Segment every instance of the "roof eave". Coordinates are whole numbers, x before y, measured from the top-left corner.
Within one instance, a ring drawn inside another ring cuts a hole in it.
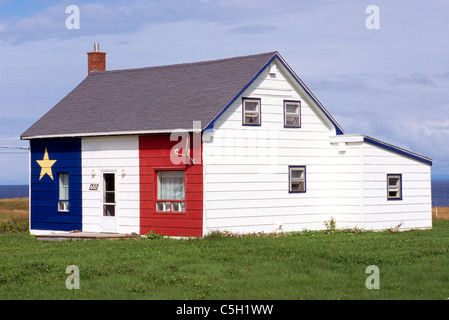
[[[415,153],[407,150],[387,143],[370,137],[368,136],[363,136],[363,141],[365,142],[382,148],[402,155],[407,157],[424,163],[428,165],[432,166],[433,162],[433,160],[429,158]]]
[[[46,135],[24,136],[20,136],[21,140],[47,139],[70,138],[94,137],[109,136],[135,135],[156,134],[170,134],[174,132],[179,129],[166,129],[162,130],[147,130],[125,131],[98,132],[86,133],[80,133],[58,134]],[[198,132],[201,130],[195,129],[185,129],[186,132]]]

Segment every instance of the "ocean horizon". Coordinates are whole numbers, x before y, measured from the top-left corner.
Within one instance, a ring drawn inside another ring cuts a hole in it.
[[[449,206],[449,180],[433,180],[432,183],[432,206],[435,207]],[[0,185],[0,199],[19,198],[29,197],[29,185]]]
[[[0,199],[21,198],[29,197],[29,186],[27,185],[0,185]]]

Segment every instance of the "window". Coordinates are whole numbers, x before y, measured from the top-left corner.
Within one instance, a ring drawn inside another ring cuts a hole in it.
[[[306,167],[304,166],[289,166],[289,193],[301,193],[306,192]]]
[[[387,199],[390,200],[402,200],[402,175],[400,174],[387,174]]]
[[[260,126],[261,124],[261,101],[260,99],[250,98],[243,98],[243,125],[247,125]]]
[[[63,212],[68,212],[69,210],[69,177],[67,173],[62,173],[58,175],[59,177],[59,196],[58,207],[58,211]]]
[[[284,127],[291,127],[298,128],[301,126],[300,117],[300,101],[284,101]]]
[[[103,174],[103,216],[115,216],[115,174],[111,173],[107,173]]]
[[[185,212],[185,184],[184,171],[157,171],[157,192],[156,211],[161,212]]]

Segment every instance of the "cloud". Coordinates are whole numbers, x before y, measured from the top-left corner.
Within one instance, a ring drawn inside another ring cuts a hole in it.
[[[66,6],[62,4],[59,4],[40,9],[39,9],[24,16],[13,14],[7,16],[2,19],[2,28],[0,28],[0,33],[1,37],[0,44],[16,44],[31,40],[34,41],[47,38],[52,38],[65,29],[65,21],[66,17],[65,10]]]
[[[348,133],[364,133],[436,159],[433,172],[442,172],[440,164],[449,162],[446,144],[449,140],[447,123],[442,120],[449,112],[447,53],[449,46],[448,42],[441,41],[449,30],[445,15],[448,11],[447,4],[440,2],[437,7],[414,4],[403,5],[381,0],[377,4],[381,13],[381,30],[366,30],[366,5],[347,0],[340,1],[254,0],[116,0],[50,0],[29,2],[0,0],[0,96],[2,100],[0,126],[0,134],[19,135],[81,81],[86,75],[87,51],[92,50],[93,42],[99,42],[102,50],[108,51],[107,69],[119,69],[198,61],[278,50],[299,76]],[[66,30],[66,7],[72,4],[80,6],[80,30]],[[427,50],[417,50],[416,43],[422,43]],[[26,5],[25,11],[17,7]]]
[[[323,91],[343,91],[366,90],[370,90],[371,88],[365,80],[363,75],[353,75],[341,74],[339,75],[330,75],[325,78],[322,77],[318,78],[311,79],[308,86],[312,86],[318,88]]]
[[[277,28],[275,26],[269,25],[265,25],[259,24],[261,25],[254,24],[256,25],[245,25],[231,28],[229,33],[240,34],[265,34],[274,32]]]
[[[447,72],[439,73],[435,76],[438,78],[445,80],[449,80],[449,71]]]
[[[10,149],[0,148],[0,184],[12,184],[19,183],[28,184],[28,169],[29,153],[23,149]],[[14,136],[0,135],[0,147],[21,148],[28,148],[28,141],[21,141],[18,136]]]
[[[0,184],[28,184],[28,172],[29,158],[27,150],[13,150],[7,151],[0,149]]]
[[[429,127],[429,131],[434,132],[440,133],[449,134],[449,120],[444,118],[442,119],[428,119],[423,122],[423,126],[424,124],[428,129]],[[448,111],[449,109],[449,105],[447,109]]]
[[[193,0],[170,0],[166,1],[122,0],[113,2],[104,0],[91,1],[81,0],[74,3],[70,0],[63,0],[59,1],[51,1],[47,7],[38,6],[32,7],[28,10],[26,15],[11,14],[0,19],[0,42],[14,44],[42,39],[60,39],[77,36],[113,34],[138,31],[149,25],[157,25],[189,21],[196,21],[202,23],[210,23],[232,25],[231,31],[239,33],[261,33],[275,30],[275,26],[259,23],[265,18],[272,18],[280,14],[292,12],[301,12],[309,10],[317,5],[305,2],[299,7],[297,2],[292,0],[280,0],[275,2],[268,0],[250,0],[246,1],[228,0],[211,0],[207,1]],[[75,32],[66,29],[65,22],[69,15],[65,11],[66,7],[75,4],[80,8],[80,29]],[[243,21],[247,23],[243,25],[237,25]]]
[[[416,73],[408,73],[404,75],[347,73],[348,74],[321,74],[308,79],[303,79],[308,86],[347,133],[362,133],[431,158],[435,161],[432,171],[433,176],[443,177],[449,165],[449,126],[449,111],[447,85],[447,81],[432,74]]]
[[[394,85],[417,85],[430,86],[434,86],[435,84],[433,80],[428,78],[429,77],[419,74],[411,74],[409,75],[398,75],[393,78],[391,82]]]
[[[129,30],[133,26],[131,18],[123,14],[119,8],[104,3],[98,2],[79,4],[80,12],[80,30],[70,30],[66,28],[66,21],[70,14],[65,12],[67,7],[72,4],[70,0],[65,0],[43,8],[38,8],[30,14],[25,16],[10,15],[0,21],[0,44],[10,44],[15,45],[32,41],[38,41],[50,39],[57,39],[61,40],[69,38],[98,34],[112,33]],[[125,24],[129,26],[124,28]]]
[[[3,21],[0,21],[0,33],[1,33],[7,30],[8,26],[8,23]]]

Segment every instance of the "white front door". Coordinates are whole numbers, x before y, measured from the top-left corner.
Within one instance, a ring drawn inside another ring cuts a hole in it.
[[[116,184],[115,173],[103,173],[103,196],[102,228],[102,232],[107,232],[116,233],[117,231],[116,201]]]

